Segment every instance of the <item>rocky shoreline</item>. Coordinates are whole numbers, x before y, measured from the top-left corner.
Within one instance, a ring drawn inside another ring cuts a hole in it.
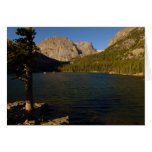
[[[122,75],[131,76],[144,77],[144,73],[140,73],[130,74],[125,74],[121,73],[109,72],[109,74],[115,74]]]
[[[140,73],[130,74],[126,74],[113,72],[105,72],[105,75],[107,73],[108,74],[119,75],[130,76],[143,77],[145,76],[144,73]],[[95,71],[85,72],[73,72],[67,71],[69,72],[66,71],[62,71],[68,73],[103,73],[104,75],[104,72]],[[45,72],[45,74],[46,74],[46,73]]]
[[[15,101],[17,102],[9,103],[7,105],[7,124],[10,125],[65,125],[69,124],[69,116],[65,116],[57,118],[53,117],[52,114],[49,113],[49,108],[50,108],[48,104],[44,103],[34,103],[34,109],[30,118],[31,119],[27,118],[27,113],[25,109],[25,102],[23,101]]]

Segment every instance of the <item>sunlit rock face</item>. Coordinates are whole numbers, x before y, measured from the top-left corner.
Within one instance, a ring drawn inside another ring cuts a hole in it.
[[[76,57],[83,56],[95,53],[96,51],[96,49],[94,49],[91,42],[83,42],[77,43],[72,41],[72,40],[65,37],[59,37],[53,36],[55,37],[48,38],[44,40],[44,41],[37,45],[40,49],[40,53],[41,53],[46,56],[50,58],[55,59],[61,61],[69,61],[74,58]]]
[[[126,28],[125,28],[117,32],[115,36],[109,41],[108,46],[108,47],[112,45],[121,39],[128,35],[130,32],[131,31],[136,28],[134,27],[128,27]]]
[[[108,49],[112,51],[116,50],[120,50],[121,51],[126,50],[124,54],[122,55],[122,59],[139,58],[144,58],[145,46],[145,31],[144,27],[127,27],[117,32],[115,36],[109,41],[108,45]]]
[[[75,43],[78,49],[81,53],[81,57],[82,56],[88,55],[96,53],[96,50],[93,46],[91,42],[83,41],[82,41],[78,43]]]

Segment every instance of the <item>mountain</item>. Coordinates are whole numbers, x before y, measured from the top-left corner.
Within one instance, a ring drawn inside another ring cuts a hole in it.
[[[93,48],[93,46],[91,42],[83,41],[82,41],[78,43],[75,42],[77,49],[82,53],[79,55],[84,56],[96,53],[97,52],[95,48]]]
[[[135,58],[141,58],[145,56],[143,56],[145,49],[145,35],[144,28],[140,27],[135,28],[131,27],[129,27],[121,30],[109,41],[107,50],[111,50],[116,52],[121,51],[122,55],[121,54],[122,59]]]
[[[48,38],[44,40],[44,41],[37,45],[40,49],[40,53],[50,58],[60,61],[65,61],[63,62],[69,61],[74,58],[96,53],[96,49],[94,48],[93,47],[91,42],[87,42],[85,41],[78,43],[74,42],[71,40],[65,37],[59,37],[53,36],[55,37]]]
[[[39,51],[35,53],[37,53],[37,61],[32,65],[33,67],[33,72],[48,71],[59,71],[58,67],[62,65],[69,64],[69,62],[78,57],[79,58],[87,55],[96,53],[97,52],[95,48],[94,49],[91,42],[84,41],[77,43],[65,37],[59,37],[53,36],[55,37],[48,38],[44,40],[44,41],[37,45],[39,49]],[[13,73],[15,68],[13,64],[14,63],[12,63],[8,61],[8,73]]]
[[[105,50],[100,53],[96,53],[96,54],[85,56],[82,58],[76,59],[69,65],[65,65],[61,67],[61,71],[83,72],[90,72],[94,71],[99,72],[113,73],[124,74],[140,74],[144,75],[144,62],[145,42],[145,29],[142,27],[129,27],[121,30],[110,40],[108,46]]]
[[[127,74],[132,75],[141,73],[140,74],[144,75],[144,59],[145,53],[144,55],[145,49],[145,29],[142,27],[129,27],[121,30],[110,40],[106,49],[100,50],[96,50],[93,46],[91,42],[82,41],[78,43],[71,40],[65,37],[56,37],[56,36],[49,38],[45,39],[44,41],[37,45],[41,49],[37,52],[38,56],[37,62],[33,63],[33,72],[46,71],[52,71],[75,72],[97,72],[108,73]],[[8,62],[8,72],[12,73],[14,69],[13,63]]]
[[[109,41],[108,46],[108,47],[112,45],[121,39],[127,36],[132,30],[136,28],[137,27],[128,27],[126,28],[125,28],[117,32],[115,36]]]

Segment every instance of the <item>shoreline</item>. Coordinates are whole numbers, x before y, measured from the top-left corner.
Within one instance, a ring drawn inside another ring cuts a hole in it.
[[[67,115],[58,115],[51,113],[50,108],[48,104],[43,102],[35,102],[34,105],[34,109],[32,113],[32,117],[31,115],[30,118],[27,118],[27,113],[25,109],[25,101],[14,101],[16,102],[7,103],[7,125],[68,125],[69,123],[69,116]]]
[[[45,75],[45,74],[50,73],[54,74],[57,73],[98,73],[105,74],[116,75],[129,76],[139,77],[143,77],[144,78],[145,77],[144,73],[140,73],[130,74],[121,73],[109,72],[100,72],[96,71],[84,72],[79,72],[81,71],[77,72],[65,71],[60,72],[58,71],[55,72],[55,71],[50,72],[52,71],[46,72],[42,72],[44,71],[40,72],[32,72],[35,73],[41,73]],[[10,74],[15,74],[13,73],[7,73]]]
[[[119,75],[130,76],[140,77],[144,77],[146,76],[142,73],[129,74],[118,73],[110,72],[108,73],[111,74]]]
[[[98,71],[90,71],[90,72],[70,72],[70,71],[63,71],[63,72],[61,72],[61,73],[101,73],[101,74],[113,74],[113,75],[123,75],[123,76],[135,76],[135,77],[145,77],[145,75],[143,73],[135,73],[135,74],[123,74],[123,73],[115,73],[115,72],[98,72]],[[58,72],[50,72],[50,73],[58,73]],[[46,72],[46,73],[48,73]],[[43,73],[43,72],[42,72]],[[60,73],[60,72],[59,73]]]
[[[139,119],[130,119],[130,117],[127,117],[127,119],[120,119],[120,117],[119,116],[114,118],[109,115],[109,116],[102,117],[99,115],[96,117],[92,116],[88,118],[83,122],[83,118],[81,118],[81,121],[76,119],[76,121],[74,121],[73,117],[70,113],[66,115],[67,114],[60,113],[60,114],[56,111],[51,112],[53,111],[50,109],[46,110],[46,109],[48,105],[45,103],[34,103],[35,107],[34,111],[32,113],[32,117],[30,116],[31,117],[27,119],[27,113],[25,110],[25,101],[16,101],[16,102],[6,105],[9,107],[7,111],[7,125],[144,125],[144,117],[139,117]]]

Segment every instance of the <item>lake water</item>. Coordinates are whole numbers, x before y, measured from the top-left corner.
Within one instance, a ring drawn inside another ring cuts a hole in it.
[[[122,124],[133,125],[144,124],[144,80],[140,77],[128,76],[114,75],[98,73],[45,73],[47,74],[39,73],[33,73],[33,94],[35,102],[45,102],[49,104],[51,108],[51,112],[57,115],[64,116],[69,115],[70,124],[80,124],[84,125],[91,124],[121,125]],[[13,75],[8,75],[8,102],[12,102],[21,100],[25,100],[24,87],[24,82],[17,80],[12,80]]]

